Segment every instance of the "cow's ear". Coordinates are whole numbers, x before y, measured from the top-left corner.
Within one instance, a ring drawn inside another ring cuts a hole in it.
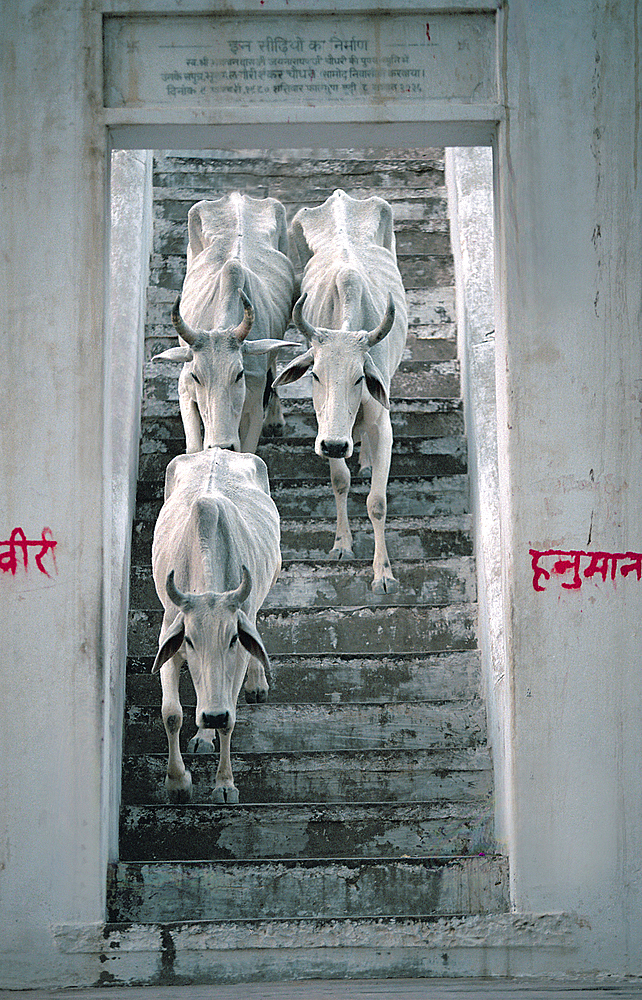
[[[367,353],[364,360],[364,370],[366,385],[371,396],[385,408],[389,409],[390,405],[387,391],[383,382],[383,378],[376,365],[369,354]]]
[[[273,382],[273,388],[294,382],[301,378],[313,364],[314,360],[312,349],[310,349],[302,355],[296,358],[285,367]]]
[[[297,342],[289,342],[273,339],[261,339],[254,341],[244,340],[242,347],[243,354],[253,355],[264,354],[271,352],[276,352],[281,349],[288,347],[300,348],[302,346]]]
[[[261,663],[266,671],[270,670],[269,658],[259,634],[257,630],[248,617],[243,611],[239,609],[238,614],[238,630],[239,640],[244,648]]]
[[[162,360],[185,363],[191,361],[193,358],[192,350],[188,347],[179,346],[171,348],[159,354],[152,357],[152,361]]]
[[[152,674],[158,673],[162,665],[176,653],[180,648],[183,642],[185,634],[184,615],[180,612],[166,632],[162,634],[159,643],[159,648],[152,669]]]

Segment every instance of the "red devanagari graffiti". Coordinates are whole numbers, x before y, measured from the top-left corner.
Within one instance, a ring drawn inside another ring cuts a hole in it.
[[[618,575],[625,578],[633,572],[639,582],[642,578],[642,553],[628,551],[620,552],[573,550],[541,550],[529,549],[533,574],[533,589],[541,593],[547,589],[546,585],[554,576],[560,578],[561,588],[568,590],[577,590],[581,588],[585,579],[591,579],[598,574],[605,583],[607,578],[614,582]]]
[[[40,539],[27,539],[25,532],[21,527],[15,527],[7,540],[0,541],[0,570],[5,573],[9,572],[15,575],[19,564],[24,566],[26,572],[29,567],[29,547],[37,547],[38,551],[34,554],[36,566],[40,572],[48,577],[52,575],[45,566],[43,560],[50,552],[52,568],[57,573],[54,549],[58,542],[53,539],[51,529],[47,527],[43,528]]]

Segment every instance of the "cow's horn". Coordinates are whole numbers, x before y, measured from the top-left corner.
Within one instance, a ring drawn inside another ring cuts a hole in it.
[[[307,297],[307,291],[297,301],[293,309],[292,315],[293,321],[299,332],[303,334],[309,342],[312,338],[316,336],[317,332],[314,327],[305,320],[302,314],[303,305]]]
[[[249,299],[243,290],[239,288],[239,293],[244,306],[244,316],[242,321],[233,331],[237,340],[241,343],[246,339],[251,329],[254,319],[254,310]]]
[[[180,314],[180,309],[181,295],[179,294],[173,306],[171,316],[173,324],[178,334],[189,346],[193,346],[197,338],[197,333],[187,325]]]
[[[395,307],[391,293],[388,293],[387,310],[380,324],[373,330],[368,333],[368,339],[370,347],[382,340],[391,331],[395,316]]]
[[[185,594],[178,589],[174,581],[174,571],[172,570],[168,575],[166,582],[166,592],[171,601],[178,607],[184,610],[191,606],[191,600],[189,595]]]
[[[239,608],[249,595],[251,590],[252,584],[251,576],[247,568],[244,564],[241,571],[242,575],[240,586],[234,590],[227,592],[226,597],[229,604],[234,607]]]

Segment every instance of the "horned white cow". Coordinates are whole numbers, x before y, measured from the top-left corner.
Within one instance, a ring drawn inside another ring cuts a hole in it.
[[[302,208],[292,221],[291,246],[304,270],[301,281],[302,295],[292,312],[295,324],[308,340],[309,350],[290,363],[277,378],[274,385],[290,383],[311,370],[313,402],[318,425],[315,447],[317,454],[328,458],[337,511],[336,538],[330,554],[336,559],[352,557],[352,538],[346,509],[351,474],[345,460],[353,454],[353,441],[361,441],[360,464],[363,471],[371,466],[371,486],[366,504],[375,537],[373,592],[394,592],[398,587],[390,566],[385,542],[386,494],[393,439],[388,397],[391,379],[403,355],[407,333],[407,314],[404,289],[397,264],[391,205],[377,196],[357,201],[338,189],[319,208]]]
[[[184,362],[178,385],[180,409],[185,432],[187,454],[215,446],[255,452],[264,420],[264,397],[271,396],[265,419],[266,433],[283,433],[283,418],[277,395],[271,391],[276,353],[286,345],[282,339],[291,315],[294,284],[293,267],[286,254],[289,246],[284,206],[274,198],[256,199],[237,192],[213,201],[202,201],[189,208],[187,266],[181,294],[171,315],[182,346],[164,351],[154,359]],[[201,419],[204,427],[204,442],[201,433]]]
[[[165,500],[155,527],[152,550],[153,577],[164,611],[158,651],[151,672],[161,672],[162,715],[169,746],[166,786],[171,801],[187,801],[191,795],[191,774],[185,767],[178,744],[183,715],[179,697],[179,677],[185,658],[196,690],[196,734],[190,742],[189,752],[213,753],[215,731],[220,737],[220,755],[213,800],[231,803],[239,802],[231,767],[230,742],[236,718],[236,704],[246,671],[245,695],[248,702],[267,701],[269,660],[256,626],[256,615],[280,570],[280,523],[277,509],[270,495],[267,467],[258,456],[214,448],[191,455],[178,455],[166,469]]]

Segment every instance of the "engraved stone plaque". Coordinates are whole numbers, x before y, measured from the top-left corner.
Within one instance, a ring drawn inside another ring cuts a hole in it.
[[[300,108],[352,104],[380,109],[397,102],[454,101],[461,105],[496,101],[494,17],[492,13],[422,16],[390,13],[365,16],[294,15],[268,16],[106,16],[105,21],[105,66],[104,103],[107,108],[175,107],[192,108],[250,107],[258,104],[283,104]]]

